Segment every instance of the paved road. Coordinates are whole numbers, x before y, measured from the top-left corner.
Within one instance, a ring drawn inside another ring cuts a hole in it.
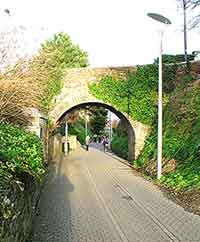
[[[90,148],[89,152],[81,149],[71,154],[66,158],[52,166],[48,181],[42,194],[40,207],[38,215],[35,220],[32,238],[28,241],[35,242],[169,242],[173,241],[178,242],[200,242],[200,217],[186,212],[182,208],[165,198],[161,192],[149,182],[138,176],[128,167],[112,157],[94,148]]]

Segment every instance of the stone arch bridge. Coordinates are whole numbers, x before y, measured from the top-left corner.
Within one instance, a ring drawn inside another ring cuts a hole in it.
[[[86,106],[87,105],[93,105],[105,107],[114,113],[124,122],[127,127],[128,132],[129,154],[129,160],[133,160],[137,158],[144,145],[145,139],[148,132],[148,127],[143,124],[133,120],[125,113],[120,112],[118,109],[111,104],[98,99],[91,94],[88,86],[93,83],[100,81],[103,77],[107,76],[111,76],[117,79],[123,79],[127,77],[128,73],[136,71],[136,67],[111,67],[107,68],[74,68],[66,70],[64,80],[63,87],[60,94],[56,97],[52,108],[50,111],[49,116],[54,123],[54,124],[58,124],[66,114],[72,111],[77,108]]]

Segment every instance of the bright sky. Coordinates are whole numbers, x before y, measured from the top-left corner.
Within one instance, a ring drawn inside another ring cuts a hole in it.
[[[28,29],[34,29],[32,38],[30,38],[30,45],[33,47],[34,43],[31,39],[41,38],[41,28],[45,28],[43,38],[59,31],[63,31],[69,34],[74,42],[80,45],[81,48],[88,52],[90,65],[93,66],[115,66],[130,65],[152,63],[153,59],[159,54],[159,42],[158,31],[161,25],[147,17],[147,12],[157,12],[171,19],[173,24],[167,28],[164,39],[164,53],[183,53],[183,34],[180,30],[181,22],[182,18],[181,11],[177,12],[177,6],[175,0],[118,0],[24,0],[1,0],[0,7],[1,13],[4,8],[8,8],[12,16],[12,23],[24,25]],[[188,53],[196,50],[200,50],[200,33],[196,33],[192,30],[188,35]],[[0,20],[0,25],[6,25],[5,21],[11,21],[4,18],[4,22]]]

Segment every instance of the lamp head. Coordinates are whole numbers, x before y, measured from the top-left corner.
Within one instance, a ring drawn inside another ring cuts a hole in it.
[[[4,9],[4,12],[10,16],[10,10],[8,9]]]
[[[171,21],[167,18],[159,14],[155,13],[148,13],[147,16],[157,21],[168,25],[171,24]]]

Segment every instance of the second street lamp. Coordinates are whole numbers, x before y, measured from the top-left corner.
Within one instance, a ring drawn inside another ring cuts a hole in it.
[[[162,44],[164,32],[164,27],[160,32],[160,46],[159,65],[159,72],[158,91],[158,142],[157,161],[157,178],[160,179],[162,174],[162,121],[163,123],[162,110]],[[171,21],[167,18],[159,14],[155,13],[148,13],[147,15],[151,18],[166,25],[172,24],[171,23]]]

